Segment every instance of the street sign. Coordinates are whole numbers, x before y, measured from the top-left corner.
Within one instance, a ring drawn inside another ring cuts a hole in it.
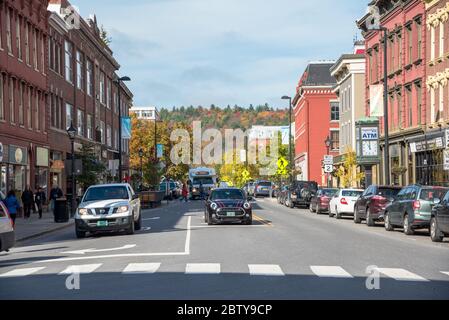
[[[335,170],[334,169],[333,165],[325,164],[324,167],[324,172],[327,173],[331,173]]]
[[[334,163],[333,156],[331,155],[325,155],[324,157],[323,164],[326,165],[333,165]]]
[[[288,166],[288,162],[284,157],[280,157],[278,161],[277,160],[277,165],[280,170],[284,169]]]

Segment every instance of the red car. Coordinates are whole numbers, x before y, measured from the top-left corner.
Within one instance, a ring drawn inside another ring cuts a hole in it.
[[[323,212],[327,212],[329,208],[329,204],[330,200],[338,191],[338,189],[332,188],[324,188],[318,190],[315,196],[312,197],[311,200],[309,208],[310,211],[319,214]]]
[[[362,220],[366,220],[366,224],[369,226],[374,226],[375,221],[381,221],[383,218],[383,214],[385,209],[394,199],[401,189],[401,186],[386,186],[372,185],[366,189],[362,195],[357,201],[355,205],[354,220],[355,223],[361,223]]]

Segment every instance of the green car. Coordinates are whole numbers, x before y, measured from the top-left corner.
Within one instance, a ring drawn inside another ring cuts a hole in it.
[[[412,235],[415,229],[429,228],[432,208],[439,203],[449,189],[448,188],[429,186],[415,185],[411,185],[401,189],[401,190],[390,205],[385,210],[384,218],[386,231],[392,231],[396,227],[402,227],[405,234]]]

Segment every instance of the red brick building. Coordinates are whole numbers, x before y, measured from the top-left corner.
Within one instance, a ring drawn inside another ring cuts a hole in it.
[[[46,110],[47,75],[48,71],[46,46],[48,25],[47,14],[47,0],[38,0],[22,1],[6,0],[0,2],[0,190],[4,193],[11,189],[22,191],[27,183],[34,187],[39,185],[47,188],[47,183],[49,160],[48,124],[48,114]]]
[[[339,103],[336,95],[332,90],[336,83],[335,78],[331,76],[330,70],[334,63],[332,62],[313,62],[308,65],[299,82],[293,102],[295,123],[295,167],[298,172],[297,180],[312,180],[321,185],[326,185],[326,179],[322,167],[322,161],[327,152],[325,141],[328,136],[332,139],[332,144],[329,151],[331,155],[337,156],[339,152]]]
[[[427,120],[425,77],[427,59],[426,54],[427,43],[425,6],[422,0],[372,0],[369,5],[377,8],[380,15],[380,26],[388,28],[388,49],[387,53],[388,65],[388,102],[390,150],[390,175],[392,183],[402,185],[419,182],[415,168],[418,164],[414,155],[413,140],[424,135],[424,125]],[[366,115],[370,117],[370,86],[383,84],[384,65],[383,32],[366,30],[370,20],[370,16],[366,15],[357,23],[364,34],[366,46]],[[385,181],[383,165],[383,155],[385,147],[384,138],[383,117],[380,117],[381,129],[381,166],[376,169],[381,183]]]
[[[67,25],[61,12],[70,7],[70,2],[63,0],[50,0],[49,9],[49,55],[48,102],[50,113],[49,125],[50,163],[50,181],[63,186],[71,195],[70,168],[64,169],[64,159],[71,159],[71,146],[66,130],[72,122],[78,131],[75,141],[75,152],[81,148],[82,143],[94,143],[98,159],[111,169],[108,175],[100,178],[102,182],[112,181],[114,175],[118,175],[119,124],[117,71],[121,67],[115,59],[111,50],[102,40],[95,15],[86,20],[80,18],[78,26]],[[132,103],[132,95],[128,88],[122,83],[120,88],[122,116],[127,116],[129,108]],[[128,173],[128,140],[123,140],[123,166],[124,178]]]

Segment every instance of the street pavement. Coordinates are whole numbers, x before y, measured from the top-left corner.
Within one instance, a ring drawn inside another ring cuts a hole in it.
[[[337,220],[302,209],[291,209],[280,205],[271,199],[258,199],[253,203],[254,225],[221,225],[209,226],[204,223],[202,201],[183,203],[174,200],[167,206],[143,211],[143,229],[134,235],[108,234],[77,240],[73,228],[67,228],[24,242],[9,252],[0,254],[0,299],[256,299],[449,299],[449,241],[438,244],[431,242],[426,232],[409,237],[400,232],[386,232],[382,226],[368,228],[365,224],[357,225],[350,219]],[[79,273],[79,289],[75,276]],[[367,267],[375,273],[368,274]]]

